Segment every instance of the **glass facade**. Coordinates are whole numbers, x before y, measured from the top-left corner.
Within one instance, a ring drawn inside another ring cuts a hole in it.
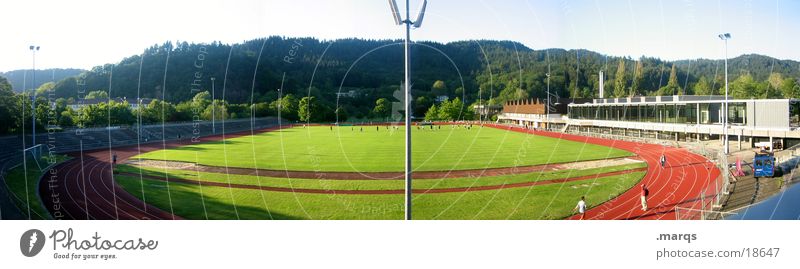
[[[666,123],[703,124],[722,124],[722,103],[640,103],[638,104],[600,104],[593,106],[569,106],[568,117],[575,119],[623,121]],[[746,125],[746,104],[730,102],[728,112],[729,122],[733,125]],[[800,102],[791,104],[793,124],[800,126]]]
[[[789,106],[790,118],[790,127],[800,127],[800,102],[796,101],[792,101]]]

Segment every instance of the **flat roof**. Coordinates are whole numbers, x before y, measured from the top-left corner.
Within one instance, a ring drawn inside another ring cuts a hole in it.
[[[616,105],[627,105],[650,104],[675,104],[698,103],[719,103],[726,100],[724,96],[696,96],[692,95],[676,96],[643,96],[619,98],[613,98],[593,99],[591,103],[572,103],[568,106],[593,106]],[[732,97],[728,97],[728,103],[760,102],[763,103],[772,102],[782,102],[797,101],[797,99],[733,99]]]

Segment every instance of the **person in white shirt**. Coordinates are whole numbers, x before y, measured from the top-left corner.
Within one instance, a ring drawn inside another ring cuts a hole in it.
[[[577,204],[573,211],[573,213],[577,211],[581,215],[580,220],[583,220],[585,216],[586,211],[586,207],[585,198],[586,197],[582,196],[580,201]]]

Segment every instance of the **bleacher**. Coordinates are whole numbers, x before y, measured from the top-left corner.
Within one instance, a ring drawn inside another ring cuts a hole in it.
[[[191,139],[194,133],[201,137],[213,135],[212,123],[207,121],[191,122],[144,125],[102,127],[98,128],[68,129],[51,134],[45,132],[37,135],[37,144],[45,144],[53,148],[53,152],[60,153],[87,150],[145,143]],[[278,118],[272,117],[265,118],[216,121],[216,134],[231,133],[267,128],[278,124]],[[22,136],[14,136],[0,137],[0,142],[3,146],[0,152],[0,160],[7,157],[21,154],[23,146]],[[31,137],[26,135],[26,145],[30,147]]]

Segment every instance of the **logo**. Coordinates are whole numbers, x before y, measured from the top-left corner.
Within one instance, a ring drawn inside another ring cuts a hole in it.
[[[43,248],[45,243],[45,236],[43,232],[37,229],[32,229],[23,233],[20,239],[20,250],[24,256],[28,257],[32,257],[37,255]]]

